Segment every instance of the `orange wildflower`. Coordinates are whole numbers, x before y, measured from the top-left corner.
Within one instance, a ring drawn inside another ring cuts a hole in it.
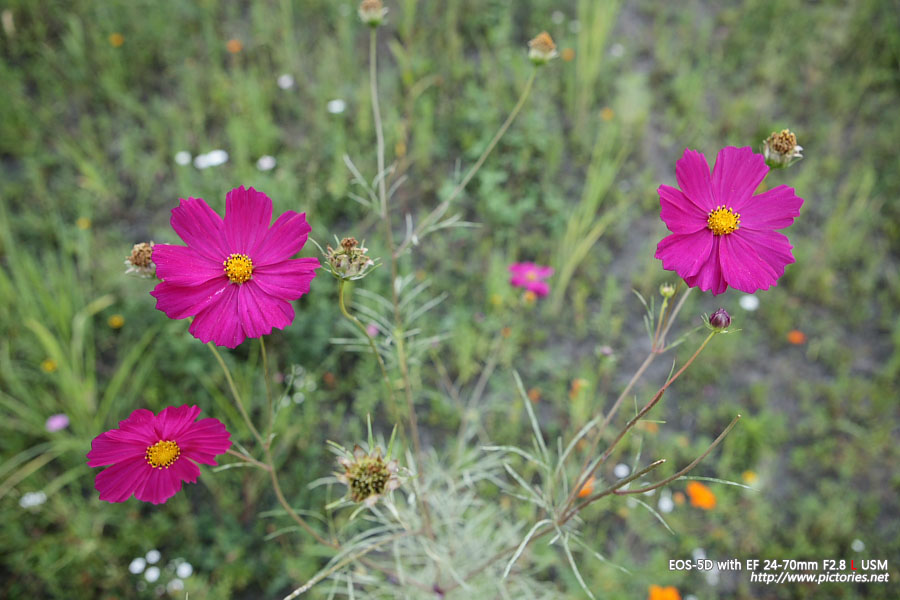
[[[716,505],[717,500],[715,495],[709,487],[697,481],[692,481],[687,484],[686,490],[692,505],[705,510],[712,510]]]
[[[682,492],[678,491],[678,492],[673,493],[672,497],[674,501],[677,505],[683,505],[685,501],[685,496]]]
[[[575,51],[571,48],[564,48],[561,53],[561,57],[564,61],[568,62],[573,60],[575,56]]]
[[[527,395],[531,402],[536,403],[541,399],[542,394],[540,388],[532,388],[528,390]]]
[[[649,585],[649,593],[648,600],[681,600],[681,597],[677,589],[673,586],[663,587],[655,585]]]
[[[124,43],[124,36],[119,33],[113,33],[109,35],[109,42],[112,46],[116,48],[121,47]]]
[[[589,382],[585,379],[581,378],[577,378],[572,381],[570,389],[569,394],[570,399],[573,400],[578,397],[579,393],[588,386]]]
[[[241,41],[237,39],[231,39],[227,42],[226,47],[227,51],[232,54],[237,54],[243,49],[243,45]]]
[[[600,116],[605,121],[609,121],[614,118],[615,114],[612,108],[608,107],[604,107],[601,111]]]
[[[800,345],[804,344],[807,340],[807,336],[800,330],[794,329],[787,334],[787,338],[788,342],[794,345]]]
[[[584,484],[579,491],[577,495],[579,498],[583,498],[589,496],[593,491],[595,480],[595,478],[592,474]]]

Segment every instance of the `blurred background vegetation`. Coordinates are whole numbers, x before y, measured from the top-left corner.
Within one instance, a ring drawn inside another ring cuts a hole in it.
[[[658,216],[657,185],[674,182],[674,162],[688,146],[712,156],[724,145],[759,146],[770,131],[791,127],[806,150],[803,162],[768,177],[768,185],[791,184],[806,201],[790,235],[797,261],[752,312],[739,307],[742,293],[694,294],[682,314],[683,331],[720,305],[731,311],[740,334],[726,336],[667,394],[654,423],[629,439],[603,473],[641,456],[669,458],[673,467],[693,460],[738,412],[742,422],[695,473],[747,483],[756,490],[708,483],[718,502],[710,511],[684,501],[685,482],[643,501],[664,511],[671,533],[643,505],[614,497],[586,511],[585,538],[609,563],[585,559],[580,569],[599,598],[644,598],[650,584],[671,585],[696,598],[896,598],[900,544],[898,388],[900,381],[900,168],[900,37],[897,2],[682,2],[561,0],[392,1],[379,47],[388,156],[408,178],[392,201],[399,233],[403,213],[423,214],[448,194],[458,174],[476,159],[517,98],[530,71],[524,44],[542,29],[552,33],[563,55],[539,73],[533,94],[510,131],[454,208],[480,226],[431,235],[401,265],[449,296],[424,326],[425,334],[450,334],[413,369],[426,444],[438,453],[459,425],[460,407],[442,380],[469,391],[492,355],[499,360],[483,398],[483,441],[526,444],[529,431],[512,387],[511,368],[521,372],[551,440],[612,400],[649,348],[633,289],[650,298],[661,283],[675,280],[652,255],[665,229]],[[23,598],[279,598],[317,571],[328,554],[300,533],[269,536],[287,525],[260,470],[210,471],[163,506],[100,503],[84,458],[92,438],[138,408],[195,403],[227,423],[237,441],[249,443],[212,357],[180,322],[167,321],[148,294],[153,282],[123,276],[123,260],[138,241],[178,242],[167,221],[179,197],[203,197],[221,214],[228,189],[250,184],[273,198],[276,211],[305,210],[320,244],[346,234],[370,239],[371,255],[384,255],[373,222],[353,200],[345,153],[371,178],[375,169],[366,67],[368,38],[351,1],[127,2],[9,0],[2,5],[0,98],[0,597]],[[339,319],[334,282],[322,274],[298,304],[295,324],[269,339],[290,408],[279,413],[281,471],[292,504],[317,510],[330,498],[307,484],[335,469],[325,439],[351,445],[362,436],[369,411],[384,432],[403,415],[381,403],[381,383],[372,357],[346,352],[329,341],[350,331]],[[892,584],[759,586],[745,573],[671,573],[669,558],[889,559]],[[507,282],[506,265],[520,259],[555,265],[554,295],[525,310]],[[261,395],[256,342],[227,353],[247,394]],[[583,596],[570,571],[540,566],[551,550],[539,543],[532,551],[539,573],[563,598]],[[203,169],[175,162],[177,152],[200,155],[215,149],[228,151],[227,163]],[[641,403],[662,383],[670,365],[660,359],[636,390]],[[133,558],[160,552],[158,580],[128,570]],[[44,422],[55,412],[69,415],[69,427],[49,433]],[[384,268],[363,283],[374,290],[388,289]]]

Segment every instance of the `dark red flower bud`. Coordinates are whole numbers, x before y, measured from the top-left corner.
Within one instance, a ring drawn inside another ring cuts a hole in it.
[[[726,329],[731,323],[731,318],[728,312],[724,308],[720,308],[709,317],[709,325],[717,329]]]

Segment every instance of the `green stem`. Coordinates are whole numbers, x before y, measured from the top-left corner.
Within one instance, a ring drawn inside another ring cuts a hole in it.
[[[357,327],[367,340],[372,352],[376,358],[382,374],[389,402],[393,407],[394,403],[394,398],[393,391],[389,376],[384,362],[372,336],[370,336],[365,326],[353,315],[348,310],[345,305],[344,294],[345,280],[341,279],[339,285],[339,306],[342,313],[347,319]]]
[[[234,400],[245,422],[250,430],[261,446],[265,446],[264,442],[260,434],[252,422],[244,406],[229,368],[213,343],[209,342],[207,345],[214,355],[223,371]]]
[[[521,110],[531,91],[538,68],[534,68],[516,104],[506,119],[475,163],[453,190],[447,199],[440,204],[423,219],[416,228],[414,234],[406,239],[397,250],[398,255],[404,251],[413,238],[421,236],[425,228],[446,211],[449,206],[462,192],[484,163],[487,158],[507,131]]]
[[[274,423],[273,404],[270,383],[270,378],[266,348],[263,335],[259,339],[263,365],[267,404],[267,412],[268,422],[266,434],[266,445],[268,446],[271,441],[271,433]]]

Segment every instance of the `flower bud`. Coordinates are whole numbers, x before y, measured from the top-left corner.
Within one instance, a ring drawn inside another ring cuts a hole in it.
[[[528,42],[529,50],[529,58],[533,64],[539,66],[545,64],[557,56],[556,46],[550,35],[546,32],[542,32]]]
[[[731,322],[731,318],[728,312],[724,308],[720,308],[711,315],[708,322],[711,327],[718,330],[722,330],[730,326]]]
[[[366,255],[367,248],[360,246],[356,238],[348,237],[341,240],[339,248],[335,249],[328,245],[326,256],[330,269],[335,276],[344,279],[356,280],[366,275],[375,262]]]
[[[784,168],[793,164],[803,158],[802,153],[802,147],[797,144],[796,135],[787,129],[785,129],[780,132],[773,132],[763,143],[763,152],[767,165],[773,168]]]
[[[382,23],[387,10],[383,5],[382,0],[363,0],[358,7],[358,15],[362,22],[373,28],[377,27]]]
[[[123,263],[128,267],[125,274],[134,273],[141,277],[147,278],[151,278],[155,277],[156,267],[152,260],[154,242],[151,241],[135,244],[130,255]]]
[[[665,283],[660,285],[659,292],[664,298],[670,298],[674,296],[676,289],[674,285],[670,283]]]

